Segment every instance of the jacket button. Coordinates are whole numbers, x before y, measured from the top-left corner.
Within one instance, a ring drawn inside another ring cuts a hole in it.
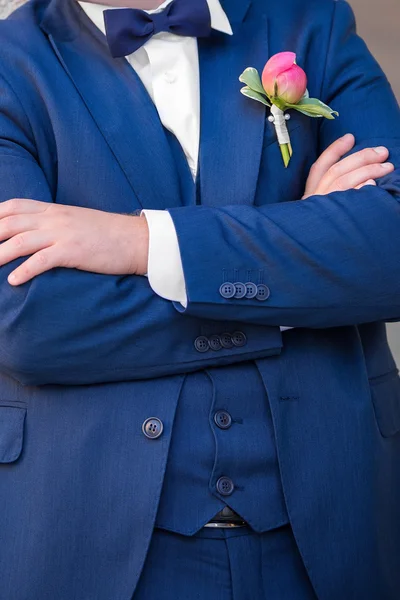
[[[163,431],[163,424],[161,420],[155,417],[153,417],[145,420],[142,426],[142,430],[145,436],[150,439],[157,439],[162,435]]]
[[[247,339],[244,333],[240,331],[237,331],[232,334],[231,338],[234,345],[234,346],[238,347],[242,347],[246,345],[247,343]]]
[[[213,351],[217,351],[221,350],[222,346],[220,339],[221,338],[217,335],[211,335],[209,339],[209,346]]]
[[[216,412],[214,416],[214,420],[217,426],[221,429],[225,430],[230,428],[232,423],[232,419],[230,414],[226,411],[222,410],[220,410]]]
[[[219,336],[219,337],[222,347],[226,349],[230,349],[233,348],[233,342],[230,334],[228,333],[224,333]]]
[[[234,486],[233,481],[229,478],[224,476],[220,478],[219,478],[216,484],[217,491],[222,495],[224,496],[228,496],[232,494],[234,490]]]
[[[254,283],[250,282],[248,282],[245,284],[246,288],[246,296],[244,296],[248,299],[252,299],[256,297],[257,293],[258,292],[257,287]]]
[[[235,287],[232,283],[228,282],[223,284],[222,284],[219,289],[220,294],[223,298],[228,299],[230,299],[234,297],[235,293]]]
[[[262,284],[261,284],[257,286],[257,292],[256,299],[260,301],[265,301],[269,298],[270,294],[270,290],[266,285]]]
[[[194,343],[195,347],[198,352],[203,353],[208,351],[210,347],[208,338],[204,336],[201,336],[197,337]]]
[[[234,298],[237,299],[241,299],[245,297],[246,293],[246,287],[243,283],[239,282],[237,282],[233,284],[235,288],[235,293]]]

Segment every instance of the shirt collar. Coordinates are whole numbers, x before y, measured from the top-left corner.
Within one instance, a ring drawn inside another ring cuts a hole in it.
[[[210,12],[212,29],[219,31],[228,35],[232,35],[233,33],[229,20],[221,5],[219,0],[207,0]],[[123,7],[109,7],[102,4],[93,3],[89,2],[79,1],[79,4],[86,14],[101,31],[105,34],[105,28],[103,15],[103,11],[107,9],[112,9],[121,8]],[[161,10],[170,4],[172,0],[166,0],[157,10]],[[146,11],[151,13],[156,11]]]

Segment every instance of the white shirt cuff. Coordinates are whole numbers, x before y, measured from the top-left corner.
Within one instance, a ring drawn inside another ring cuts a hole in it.
[[[149,229],[149,240],[148,277],[149,283],[154,292],[161,297],[168,300],[181,303],[185,309],[187,305],[187,296],[182,263],[177,235],[173,221],[170,215],[167,211],[154,210],[143,210],[141,214],[146,217]],[[293,328],[290,327],[280,327],[282,332]]]
[[[172,219],[168,211],[152,210],[143,210],[141,214],[146,217],[149,229],[149,240],[148,277],[149,283],[154,292],[161,297],[168,300],[181,303],[186,309],[187,303],[187,296],[182,263],[176,230]]]

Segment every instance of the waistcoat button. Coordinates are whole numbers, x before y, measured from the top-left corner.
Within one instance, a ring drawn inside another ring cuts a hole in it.
[[[155,417],[153,417],[145,420],[142,426],[142,430],[145,436],[150,439],[157,439],[162,435],[163,431],[163,424],[161,420]]]
[[[234,486],[233,481],[229,478],[224,476],[220,478],[219,478],[216,484],[217,491],[222,495],[224,496],[228,496],[232,494],[234,490]]]
[[[217,426],[221,429],[229,429],[232,423],[232,419],[230,415],[227,411],[221,410],[220,410],[216,412],[214,416],[214,420]]]

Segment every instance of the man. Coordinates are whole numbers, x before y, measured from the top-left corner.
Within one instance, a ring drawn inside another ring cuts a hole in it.
[[[0,600],[144,600],[162,599],[396,600],[400,589],[400,381],[386,339],[384,322],[400,318],[399,110],[387,80],[355,32],[352,12],[345,1],[215,0],[134,1],[97,4],[72,0],[31,0],[1,24],[0,143],[1,384],[0,417]],[[292,110],[288,124],[294,155],[285,170],[266,107],[240,95],[238,77],[248,65],[261,70],[272,54],[291,50],[308,75],[308,90],[341,114],[335,121],[312,119]]]

